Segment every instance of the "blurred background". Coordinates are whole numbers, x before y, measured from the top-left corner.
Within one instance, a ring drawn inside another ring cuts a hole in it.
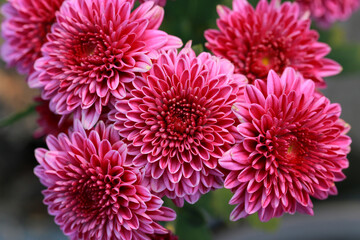
[[[200,202],[194,205],[188,205],[183,209],[177,209],[179,219],[166,227],[175,229],[181,240],[202,239],[212,239],[216,240],[229,239],[260,239],[264,240],[271,239],[352,240],[360,239],[360,88],[360,12],[358,11],[346,23],[338,23],[329,29],[320,31],[321,41],[329,44],[333,49],[329,57],[340,63],[343,67],[343,72],[337,76],[326,79],[329,87],[323,92],[331,101],[340,103],[343,109],[342,118],[352,126],[349,135],[353,138],[352,150],[348,157],[350,162],[350,167],[344,171],[347,176],[346,180],[337,184],[339,194],[324,201],[314,201],[314,208],[315,216],[308,216],[297,214],[293,216],[287,215],[279,219],[275,219],[267,223],[260,223],[255,215],[232,224],[227,218],[233,207],[226,204],[230,198],[230,193],[224,189],[213,192],[201,198]],[[28,88],[23,76],[18,75],[15,70],[6,68],[4,62],[0,60],[0,122],[5,123],[7,119],[12,119],[13,123],[0,128],[0,240],[61,240],[66,238],[55,224],[52,217],[47,214],[46,206],[42,204],[41,185],[33,173],[33,169],[36,163],[33,153],[36,147],[44,146],[43,139],[33,139],[33,133],[36,128],[36,114],[33,110],[33,98],[39,93]],[[216,28],[216,4],[224,4],[230,6],[231,0],[168,0],[165,10],[165,18],[161,28],[169,33],[181,37],[184,43],[191,39],[197,49],[201,50],[205,40],[203,36],[204,29]]]

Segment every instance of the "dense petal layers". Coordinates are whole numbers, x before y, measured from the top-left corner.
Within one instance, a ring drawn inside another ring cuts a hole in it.
[[[340,117],[341,109],[338,104],[331,104],[327,98],[315,92],[314,83],[310,80],[304,81],[301,75],[297,75],[293,69],[287,68],[280,78],[274,71],[270,71],[266,82],[261,80],[255,81],[255,85],[247,85],[245,92],[245,101],[236,104],[234,108],[236,113],[242,120],[237,129],[245,139],[226,153],[219,161],[220,165],[230,171],[225,180],[225,187],[232,190],[234,194],[229,204],[237,204],[230,217],[233,221],[258,211],[260,220],[267,221],[273,217],[279,217],[285,212],[293,214],[297,211],[302,213],[313,214],[311,196],[320,199],[324,199],[337,193],[334,183],[344,179],[343,169],[348,167],[348,161],[346,157],[350,150],[351,140],[346,134],[350,127]]]
[[[85,128],[89,129],[97,122],[105,106],[109,106],[116,99],[122,98],[127,94],[125,85],[134,80],[136,74],[148,71],[152,64],[151,59],[157,55],[157,50],[178,47],[182,44],[180,39],[169,35],[158,29],[163,18],[163,9],[152,2],[148,2],[141,5],[132,12],[134,0],[75,0],[64,2],[57,15],[57,22],[53,25],[52,30],[48,35],[48,41],[42,48],[43,57],[39,58],[35,64],[35,71],[29,78],[29,83],[31,87],[42,89],[42,98],[50,101],[50,109],[54,112],[61,115],[75,113],[79,115]]]
[[[188,44],[179,54],[176,50],[164,51],[159,57],[150,71],[134,81],[134,90],[123,100],[119,100],[111,117],[121,136],[125,138],[130,142],[129,153],[134,155],[133,163],[138,166],[146,166],[145,178],[149,183],[152,190],[161,196],[165,195],[174,200],[178,206],[182,206],[185,200],[191,203],[196,202],[200,196],[213,189],[222,187],[223,179],[223,174],[218,165],[218,160],[235,142],[238,137],[235,126],[236,118],[230,109],[246,83],[244,76],[233,73],[234,66],[228,61],[214,57],[207,53],[202,53],[197,57]]]
[[[334,22],[339,21],[344,21],[348,19],[352,14],[354,12],[359,9],[360,4],[360,0],[296,0],[300,6],[302,11],[307,12],[305,11],[310,11],[311,17],[321,26],[326,28],[331,26]]]
[[[2,34],[4,41],[1,50],[2,59],[11,67],[16,67],[19,72],[23,74],[28,74],[32,71],[35,60],[41,56],[41,47],[46,41],[46,35],[50,30],[51,25],[55,22],[55,14],[64,0],[10,0],[2,6],[2,12],[4,16],[4,20],[2,24]]]
[[[272,0],[270,4],[265,0],[261,0],[255,9],[245,0],[233,0],[233,10],[223,6],[218,6],[218,13],[220,17],[217,21],[219,30],[210,29],[205,32],[205,37],[207,40],[206,47],[211,50],[214,54],[228,59],[235,64],[236,72],[246,75],[251,83],[256,79],[261,79],[265,80],[269,70],[272,69],[280,75],[286,67],[291,67],[300,72],[306,79],[310,79],[314,81],[317,87],[326,87],[323,77],[331,76],[337,74],[341,71],[341,66],[332,60],[324,58],[330,51],[330,47],[327,44],[318,42],[319,34],[315,31],[310,29],[310,19],[305,19],[300,15],[299,6],[295,3],[286,2],[280,5],[279,0]]]
[[[85,131],[80,122],[76,121],[73,131],[67,135],[62,133],[56,137],[52,135],[47,137],[47,145],[49,149],[40,148],[36,150],[35,155],[39,165],[33,170],[47,188],[43,193],[45,197],[44,202],[48,207],[49,213],[55,216],[55,222],[60,226],[64,233],[72,239],[98,239],[111,240],[116,239],[131,240],[135,239],[140,240],[146,239],[150,240],[150,234],[165,234],[169,232],[155,221],[164,221],[175,220],[175,211],[162,206],[163,201],[142,184],[143,174],[137,167],[125,164],[127,155],[127,146],[120,139],[118,132],[114,130],[112,124],[106,127],[101,121],[94,130]]]

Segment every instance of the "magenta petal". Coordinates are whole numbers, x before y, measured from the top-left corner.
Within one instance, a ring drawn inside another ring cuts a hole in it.
[[[155,49],[159,49],[167,43],[168,39],[168,37],[166,33],[162,31],[158,30],[148,30],[143,34],[143,38],[149,48]]]
[[[82,125],[83,125],[85,129],[89,129],[93,127],[99,119],[100,115],[95,109],[91,108],[89,109],[84,109],[82,112]]]
[[[248,216],[250,214],[247,214],[244,210],[244,206],[240,205],[237,205],[233,211],[231,212],[230,216],[230,220],[232,221],[236,221],[240,219],[240,218],[244,218]]]

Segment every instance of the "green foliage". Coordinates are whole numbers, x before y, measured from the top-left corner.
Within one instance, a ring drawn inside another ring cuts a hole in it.
[[[3,119],[0,119],[0,128],[8,126],[36,112],[35,107],[36,109],[37,104],[33,104],[29,106],[24,110],[22,111],[9,116]]]
[[[204,49],[204,48],[202,44],[195,44],[197,45],[193,45],[192,48],[196,54],[197,55],[198,55],[205,50]]]
[[[223,188],[210,193],[211,195],[211,206],[214,216],[221,218],[221,220],[227,223],[228,224],[234,223],[235,222],[231,222],[229,217],[232,210],[235,207],[229,204],[228,203],[233,195],[230,190]]]
[[[206,29],[211,28],[215,28],[216,24],[215,20],[217,17],[216,9],[216,5],[220,3],[220,1],[210,1],[196,0],[168,0],[165,9],[165,15],[163,23],[161,28],[170,34],[180,37],[183,41],[185,43],[190,40],[193,40],[193,44],[204,43],[205,41],[203,34]]]
[[[278,218],[274,218],[267,222],[261,222],[258,217],[258,214],[255,214],[248,216],[246,219],[251,226],[257,229],[265,230],[266,231],[273,232],[277,230],[281,222],[282,221]]]
[[[209,194],[201,197],[201,198],[197,203],[193,205],[186,203],[185,202],[184,207],[180,208],[176,207],[174,203],[170,200],[164,196],[164,206],[170,207],[176,211],[177,215],[174,225],[170,224],[167,227],[174,231],[179,238],[179,240],[199,240],[197,239],[206,240],[212,240],[211,232],[208,225],[208,217],[207,213],[209,209],[211,198]],[[173,227],[176,229],[171,229]]]
[[[218,17],[216,10],[216,6],[220,4],[230,7],[232,6],[232,0],[220,0],[216,1],[212,0],[168,0],[165,9],[165,15],[164,20],[162,24],[161,29],[173,35],[180,37],[183,41],[185,43],[190,40],[193,40],[193,44],[205,43],[204,31],[208,29],[217,29],[216,20]],[[258,0],[249,0],[255,6]]]
[[[207,222],[202,209],[197,206],[199,205],[191,205],[187,204],[182,208],[178,208],[177,214],[176,225],[176,233],[179,237],[180,240],[200,240],[198,239],[207,240],[211,240],[212,238],[211,234],[207,226]]]
[[[343,66],[343,74],[358,72],[360,71],[360,43],[356,42],[350,42],[346,37],[346,33],[342,27],[336,23],[333,27],[327,30],[317,29],[320,35],[320,41],[329,44],[332,49],[327,58],[333,59],[339,63]]]
[[[338,46],[332,47],[332,51],[327,57],[336,61],[342,65],[343,67],[343,73],[345,74],[359,72],[360,70],[360,44],[351,43],[347,43],[349,44]]]
[[[172,201],[164,197],[164,205],[173,209],[176,211],[177,215],[174,225],[170,224],[170,229],[174,231],[177,236],[179,236],[179,240],[196,240],[200,239],[205,240],[212,240],[211,232],[208,226],[208,217],[207,212],[209,209],[209,204],[211,200],[210,195],[205,195],[195,204],[193,205],[185,203],[184,207],[180,208],[176,207]],[[173,227],[176,229],[171,229]]]
[[[186,203],[183,208],[177,208],[171,201],[164,197],[165,205],[176,210],[177,216],[174,225],[170,226],[170,228],[175,227],[174,232],[179,236],[179,240],[211,240],[212,238],[210,221],[219,220],[229,226],[235,226],[245,221],[253,228],[271,232],[276,231],[281,223],[280,219],[276,218],[266,222],[261,222],[256,213],[243,220],[235,222],[230,222],[229,217],[231,212],[234,207],[228,204],[232,194],[228,189],[223,188],[209,193],[201,197],[199,201],[193,205]]]

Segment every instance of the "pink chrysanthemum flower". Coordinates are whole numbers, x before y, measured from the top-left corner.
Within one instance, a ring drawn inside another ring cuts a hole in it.
[[[156,4],[163,7],[166,5],[167,0],[139,0],[140,3],[143,3],[148,1],[152,1]]]
[[[46,35],[50,30],[51,25],[55,22],[55,14],[62,4],[63,0],[8,0],[8,2],[3,5],[2,12],[4,16],[4,20],[2,24],[2,35],[4,39],[4,43],[1,50],[2,57],[9,67],[16,67],[19,72],[23,74],[28,74],[32,71],[35,60],[41,56],[41,47],[46,41]]]
[[[231,215],[232,221],[257,212],[261,221],[267,221],[274,217],[279,217],[285,212],[293,214],[297,211],[302,213],[313,214],[311,196],[321,200],[338,193],[334,183],[344,179],[343,169],[348,167],[348,161],[346,156],[350,149],[351,139],[345,135],[350,128],[339,118],[341,110],[339,104],[331,104],[327,98],[315,92],[314,83],[310,80],[304,81],[301,75],[297,75],[293,69],[287,68],[280,78],[274,71],[270,71],[266,82],[261,80],[255,81],[255,85],[247,85],[244,102],[234,104],[234,110],[241,120],[238,130],[244,138],[242,142],[231,149],[219,161],[221,166],[230,171],[225,181],[225,187],[232,190],[234,194],[229,204],[237,204]]]
[[[204,35],[207,40],[206,47],[211,50],[214,54],[228,59],[234,63],[237,73],[245,74],[251,83],[256,79],[261,79],[265,80],[269,70],[272,69],[280,75],[286,67],[291,67],[300,72],[306,79],[310,79],[314,81],[317,87],[326,87],[323,77],[331,76],[339,73],[342,69],[340,65],[332,60],[324,58],[330,51],[330,47],[327,44],[318,42],[319,34],[315,31],[310,29],[310,20],[302,18],[299,13],[299,6],[295,3],[286,2],[280,5],[279,0],[272,0],[270,4],[265,0],[261,0],[255,9],[245,0],[233,0],[233,10],[223,6],[218,6],[218,13],[220,17],[217,22],[219,30],[207,30]]]
[[[142,184],[143,174],[139,169],[124,163],[127,156],[127,146],[121,141],[117,132],[112,125],[106,126],[101,121],[93,130],[85,131],[80,122],[76,121],[73,131],[67,135],[63,133],[59,134],[57,138],[52,135],[48,136],[46,140],[49,150],[42,148],[36,150],[35,155],[40,165],[35,168],[35,173],[47,188],[43,193],[45,197],[44,202],[48,207],[49,213],[55,216],[55,222],[60,226],[64,233],[72,239],[82,239],[86,240],[97,239],[150,240],[148,235],[161,233],[165,234],[169,231],[154,221],[169,221],[175,219],[175,211],[162,206],[163,201],[158,197],[154,195]]]
[[[67,132],[68,129],[73,125],[73,121],[70,115],[58,115],[53,113],[49,108],[49,101],[42,100],[40,96],[34,99],[37,104],[38,104],[35,109],[39,116],[37,120],[39,127],[34,133],[34,137],[37,138],[43,137],[50,134],[54,135],[58,135],[61,132]]]
[[[296,0],[299,4],[303,12],[310,11],[311,17],[322,27],[326,28],[331,26],[334,22],[339,21],[344,21],[348,19],[352,14],[354,12],[359,8],[360,4],[360,0]]]
[[[153,67],[148,73],[143,74],[143,79],[134,80],[134,89],[126,99],[117,101],[116,110],[109,118],[115,122],[115,128],[119,130],[120,135],[130,142],[129,153],[134,155],[133,163],[138,166],[146,166],[145,177],[153,191],[161,196],[165,195],[174,200],[178,206],[182,206],[185,200],[191,203],[196,202],[200,196],[213,189],[222,187],[223,179],[223,174],[218,166],[218,158],[234,144],[237,133],[234,125],[236,118],[232,112],[231,107],[235,101],[240,90],[245,83],[245,78],[241,75],[233,74],[233,66],[228,60],[222,60],[207,53],[201,53],[197,58],[189,43],[179,54],[175,49],[162,53]]]
[[[144,3],[131,13],[134,0],[75,0],[64,2],[57,15],[57,23],[53,24],[52,31],[48,35],[49,40],[42,49],[43,56],[36,61],[35,66],[36,72],[29,77],[29,86],[42,89],[42,98],[50,101],[50,109],[60,115],[78,112],[85,128],[89,129],[97,122],[105,106],[110,105],[115,99],[124,97],[126,93],[126,84],[134,80],[136,73],[148,71],[152,66],[151,58],[157,56],[157,50],[181,46],[181,40],[158,29],[163,18],[163,9],[152,2]]]

